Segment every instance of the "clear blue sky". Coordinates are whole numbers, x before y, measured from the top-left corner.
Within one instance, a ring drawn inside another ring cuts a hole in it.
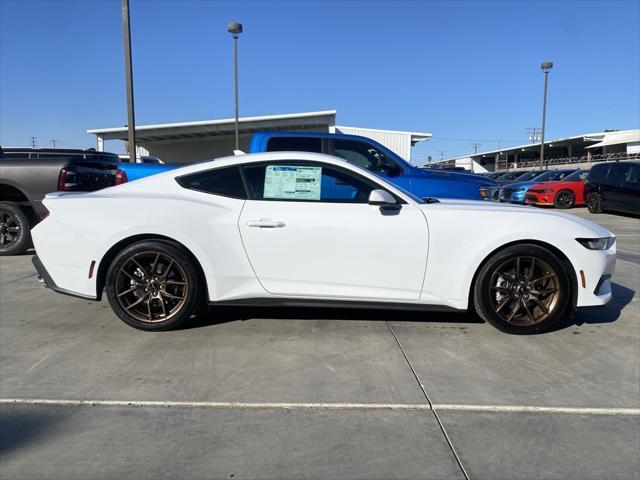
[[[239,2],[131,0],[136,114],[138,124],[202,120],[233,116],[232,79],[232,40],[226,30],[228,20],[243,22],[245,30],[240,39],[240,115],[263,115],[337,108],[339,124],[377,128],[433,132],[433,140],[414,149],[414,161],[444,150],[447,156],[469,153],[475,141],[482,150],[527,142],[526,127],[540,126],[543,77],[538,64],[549,59],[556,64],[550,75],[547,139],[611,128],[624,129],[640,127],[640,1],[507,2],[459,1],[443,2],[413,1]],[[41,147],[56,138],[62,146],[94,146],[94,137],[85,133],[88,128],[122,126],[126,121],[120,0],[54,1],[0,0],[0,144],[7,146],[28,145],[33,134]],[[110,143],[109,148],[122,152],[121,144]]]

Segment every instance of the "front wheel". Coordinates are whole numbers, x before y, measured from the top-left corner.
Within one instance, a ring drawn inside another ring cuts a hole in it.
[[[487,261],[478,274],[473,297],[475,308],[480,317],[504,332],[519,334],[537,333],[550,329],[559,322],[565,313],[570,302],[571,292],[570,280],[561,261],[551,251],[536,245],[524,244],[511,246],[497,253]]]
[[[554,206],[559,209],[568,209],[573,207],[575,203],[575,195],[569,190],[562,190],[558,192],[554,199]]]
[[[142,241],[129,246],[116,256],[109,267],[106,278],[106,292],[111,308],[122,321],[135,328],[148,331],[168,330],[177,328],[189,320],[201,308],[203,290],[197,270],[188,254],[180,247],[172,243],[161,241]]]

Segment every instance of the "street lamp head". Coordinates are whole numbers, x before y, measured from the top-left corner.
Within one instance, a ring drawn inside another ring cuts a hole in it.
[[[541,68],[545,74],[546,73],[549,72],[553,67],[553,62],[544,62],[541,64]]]
[[[232,34],[236,38],[243,30],[242,24],[235,22],[230,22],[227,27],[228,32]]]

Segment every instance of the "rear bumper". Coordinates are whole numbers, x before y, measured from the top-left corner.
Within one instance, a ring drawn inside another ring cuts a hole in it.
[[[82,294],[75,292],[70,291],[60,287],[56,284],[36,254],[32,258],[32,262],[38,274],[38,279],[43,285],[45,287],[62,294],[76,297],[91,300],[97,300],[96,296],[91,296]]]

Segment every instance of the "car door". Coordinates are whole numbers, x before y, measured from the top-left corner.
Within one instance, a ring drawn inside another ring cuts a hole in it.
[[[425,272],[428,246],[428,230],[424,215],[413,205],[405,203],[392,207],[368,205],[368,196],[373,189],[382,188],[374,182],[349,170],[323,163],[292,160],[255,164],[244,167],[243,172],[249,195],[239,219],[239,229],[249,260],[260,283],[269,293],[290,296],[328,297],[350,299],[401,300],[410,301],[419,299]]]
[[[603,207],[607,208],[608,207],[615,209],[624,209],[624,205],[626,204],[625,185],[630,166],[628,163],[613,163],[610,168],[606,180],[606,186],[603,186],[602,193]]]
[[[631,213],[638,214],[640,213],[640,165],[631,165],[630,168],[627,179],[623,186],[624,201],[626,205],[625,210]]]

